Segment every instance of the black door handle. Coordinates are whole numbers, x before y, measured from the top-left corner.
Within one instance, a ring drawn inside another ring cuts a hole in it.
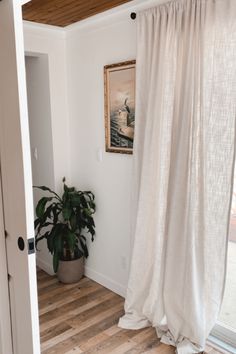
[[[25,247],[25,243],[23,238],[21,237],[19,237],[18,240],[18,248],[22,251],[24,251]]]

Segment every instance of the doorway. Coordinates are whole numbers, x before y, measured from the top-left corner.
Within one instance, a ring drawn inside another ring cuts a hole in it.
[[[30,141],[31,151],[32,173],[33,185],[35,186],[44,185],[55,190],[53,147],[53,137],[51,119],[50,87],[49,78],[49,63],[47,54],[27,54],[25,58],[27,88],[28,106]],[[45,239],[39,246],[40,252],[37,252],[37,265],[48,273],[53,275],[54,273],[51,266],[52,262],[51,255],[48,251],[46,241]],[[38,201],[42,196],[42,192],[37,189],[33,189],[34,205],[34,210]]]

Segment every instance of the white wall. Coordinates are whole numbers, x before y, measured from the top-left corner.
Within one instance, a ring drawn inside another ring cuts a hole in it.
[[[130,19],[130,11],[138,9],[125,6],[119,11],[114,9],[106,14],[94,17],[68,28],[67,37],[68,92],[69,102],[71,156],[71,178],[74,185],[82,189],[90,189],[95,193],[97,206],[96,219],[96,240],[90,247],[90,255],[87,261],[86,274],[90,277],[122,295],[126,292],[128,276],[128,265],[131,253],[131,234],[130,236],[132,206],[131,201],[132,175],[132,156],[105,152],[104,103],[104,89],[103,66],[136,58],[136,22]],[[100,148],[103,152],[103,159],[100,163],[97,156]],[[145,1],[146,5],[161,2],[159,1]],[[144,6],[144,1],[133,2]]]
[[[90,254],[86,267],[86,272],[88,276],[120,294],[125,295],[128,277],[128,267],[131,251],[130,223],[132,208],[130,193],[132,186],[132,156],[105,152],[104,103],[104,89],[103,66],[136,58],[136,22],[130,19],[130,12],[153,6],[165,0],[135,0],[101,14],[67,27],[63,30],[55,27],[25,23],[25,43],[26,51],[48,54],[49,64],[49,74],[51,105],[54,170],[56,187],[60,186],[61,176],[66,175],[71,183],[80,189],[91,189],[96,195],[97,210],[95,218],[96,224],[96,240],[90,247]],[[103,160],[99,163],[98,154],[101,148],[103,155]]]
[[[110,153],[105,153],[104,104],[104,96],[103,69],[104,65],[129,60],[135,58],[135,23],[128,19],[121,23],[116,23],[100,28],[87,28],[69,37],[67,43],[68,65],[68,86],[70,114],[71,169],[71,178],[74,185],[82,189],[90,189],[95,193],[97,206],[96,221],[96,240],[90,248],[90,256],[87,262],[87,274],[94,279],[102,282],[120,293],[124,294],[127,281],[127,263],[130,252],[130,214],[131,208],[130,199],[132,156]],[[99,162],[97,156],[99,148],[103,150],[103,161]]]
[[[48,26],[37,25],[25,22],[24,27],[25,51],[28,57],[26,61],[28,92],[28,99],[31,142],[31,147],[38,147],[38,159],[37,161],[32,158],[33,176],[33,182],[37,185],[46,185],[60,192],[62,185],[62,179],[65,175],[70,180],[69,128],[67,98],[66,56],[65,53],[65,32],[61,29]],[[37,263],[43,269],[52,274],[53,272],[51,256],[45,243],[40,242],[39,247],[40,251],[37,255]],[[35,193],[35,204],[40,196],[39,193]]]

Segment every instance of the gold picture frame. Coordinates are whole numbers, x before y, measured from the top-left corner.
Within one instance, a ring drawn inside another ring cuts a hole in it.
[[[105,111],[105,119],[106,151],[108,152],[132,154],[133,150],[133,145],[135,122],[135,69],[136,61],[132,60],[110,65],[104,66],[104,89]]]

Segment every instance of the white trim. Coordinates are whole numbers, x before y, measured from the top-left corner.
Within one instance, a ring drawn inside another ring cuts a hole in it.
[[[31,34],[36,35],[40,37],[47,37],[48,39],[48,36],[53,37],[60,39],[65,39],[66,35],[66,31],[65,28],[44,24],[34,22],[30,21],[25,21],[24,19],[23,24],[24,31],[29,31],[30,33]]]
[[[90,17],[72,24],[65,27],[67,36],[71,36],[78,30],[84,29],[90,27],[104,26],[104,24],[109,23],[114,23],[114,17],[116,22],[128,19],[135,24],[135,21],[133,21],[129,18],[130,12],[136,12],[156,6],[161,4],[167,2],[167,0],[134,0],[132,1],[115,7],[111,9]]]
[[[211,334],[211,336],[223,344],[225,343],[226,347],[228,344],[230,347],[235,348],[236,346],[236,332],[234,329],[227,326],[219,322],[217,322]],[[230,352],[236,354],[236,348],[234,351],[232,351]]]
[[[37,256],[36,261],[37,266],[48,274],[51,275],[55,275],[54,271],[53,270],[52,264],[50,263],[45,262],[45,260],[39,258],[41,257]]]
[[[107,288],[117,294],[123,297],[125,297],[126,293],[126,287],[116,282],[100,273],[97,272],[90,268],[86,266],[85,267],[85,276],[86,276],[91,279]]]
[[[21,4],[22,6],[27,3],[31,1],[29,0],[21,0]]]
[[[231,346],[227,344],[223,341],[219,339],[212,335],[210,335],[208,339],[207,344],[218,351],[223,354],[227,354],[231,353],[232,354],[236,354],[236,348]]]

